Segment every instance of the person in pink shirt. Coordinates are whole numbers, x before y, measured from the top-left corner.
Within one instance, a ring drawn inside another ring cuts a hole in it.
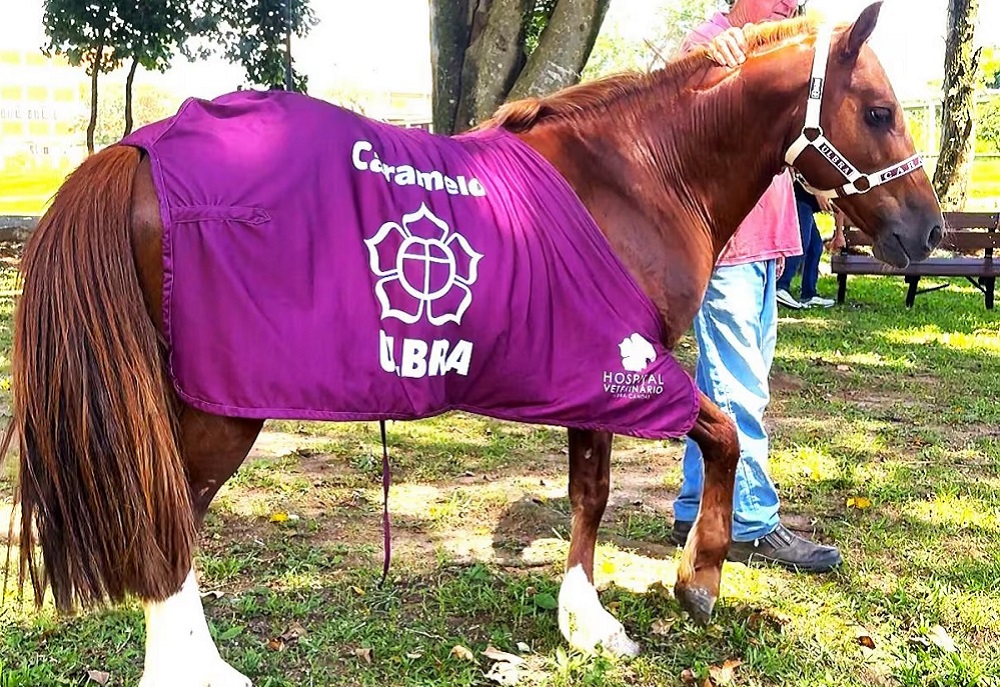
[[[736,421],[741,451],[734,493],[733,542],[728,559],[741,562],[764,561],[803,571],[826,572],[842,563],[838,549],[816,544],[789,531],[780,523],[778,492],[768,473],[768,437],[762,417],[769,400],[768,378],[774,355],[777,325],[776,281],[784,258],[802,253],[792,181],[787,171],[778,175],[722,252],[693,326],[699,350],[696,377],[697,386]],[[711,59],[724,66],[736,69],[745,59],[746,42],[741,28],[750,24],[785,19],[797,14],[797,0],[737,0],[728,14],[718,13],[690,34],[681,50],[706,43]],[[675,521],[671,540],[683,546],[700,507],[703,482],[703,463],[698,445],[688,438],[683,461],[683,484],[674,505]]]

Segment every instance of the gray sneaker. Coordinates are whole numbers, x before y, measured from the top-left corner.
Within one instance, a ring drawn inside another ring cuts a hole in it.
[[[726,560],[747,564],[756,563],[769,563],[800,572],[822,573],[828,572],[842,564],[841,552],[835,547],[817,544],[796,534],[779,524],[773,532],[754,541],[746,542],[732,542]],[[675,521],[670,540],[679,547],[684,545],[693,526],[693,522]]]
[[[785,289],[778,289],[776,292],[776,298],[778,303],[786,307],[793,309],[801,309],[805,306],[797,300]]]
[[[817,307],[828,308],[835,306],[835,300],[824,298],[817,295],[812,297],[809,299],[801,302],[801,306],[807,308]]]

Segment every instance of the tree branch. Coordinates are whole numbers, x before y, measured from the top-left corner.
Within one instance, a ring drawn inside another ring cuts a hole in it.
[[[578,82],[603,22],[610,0],[559,0],[549,21],[540,38],[538,46],[531,55],[510,93],[510,100],[545,95]]]

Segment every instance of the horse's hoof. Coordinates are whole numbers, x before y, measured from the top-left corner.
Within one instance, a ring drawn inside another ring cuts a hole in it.
[[[601,642],[601,646],[610,653],[617,656],[630,657],[635,657],[639,655],[641,651],[640,645],[629,637],[623,628]]]
[[[675,596],[684,610],[697,622],[701,624],[707,624],[710,620],[717,600],[717,596],[702,588],[693,586],[682,586],[678,584],[675,588]]]
[[[204,665],[199,669],[182,674],[172,671],[146,670],[140,682],[138,687],[252,687],[252,681],[220,658],[217,658],[208,665]]]

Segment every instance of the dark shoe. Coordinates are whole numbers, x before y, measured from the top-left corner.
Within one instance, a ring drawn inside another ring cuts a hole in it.
[[[836,547],[817,544],[795,534],[780,524],[773,532],[754,541],[746,542],[732,542],[726,560],[748,564],[755,562],[763,562],[778,565],[795,571],[819,573],[827,572],[839,566],[842,562],[841,554]],[[693,526],[691,522],[675,521],[670,540],[678,546],[684,545]]]

